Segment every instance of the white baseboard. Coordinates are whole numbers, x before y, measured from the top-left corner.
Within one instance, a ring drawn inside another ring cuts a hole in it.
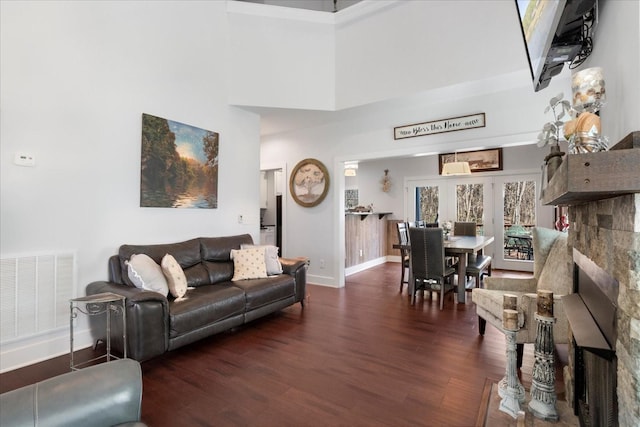
[[[387,256],[381,257],[353,266],[349,267],[345,269],[345,276],[347,276],[366,270],[370,268],[378,265],[383,264],[387,261]]]
[[[68,328],[60,328],[46,334],[22,339],[0,345],[0,373],[6,372],[66,354],[68,355],[70,351],[70,337]],[[74,352],[81,349],[89,347],[93,345],[93,339],[89,329],[85,329],[81,331],[77,330],[74,331]]]
[[[323,276],[317,275],[307,274],[307,283],[315,285],[319,285],[324,286],[338,288],[334,277],[330,276]]]

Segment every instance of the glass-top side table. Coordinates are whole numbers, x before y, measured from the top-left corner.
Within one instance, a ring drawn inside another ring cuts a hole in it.
[[[104,359],[108,361],[121,358],[112,354],[111,349],[111,318],[112,314],[122,314],[122,320],[123,358],[127,358],[126,321],[126,297],[113,293],[108,292],[70,299],[70,366],[71,370],[77,370],[93,362]],[[83,362],[75,363],[74,358],[74,320],[80,313],[90,316],[106,315],[106,352],[105,354]]]

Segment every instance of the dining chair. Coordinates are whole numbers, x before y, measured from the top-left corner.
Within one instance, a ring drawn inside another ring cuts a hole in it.
[[[476,236],[476,227],[477,227],[475,222],[454,222],[453,232],[455,236]]]
[[[401,248],[400,250],[401,256],[401,274],[400,289],[400,293],[402,293],[404,283],[408,285],[408,274],[405,275],[405,271],[409,269],[409,250]],[[407,223],[403,222],[397,222],[397,227],[398,241],[400,245],[408,245],[409,243],[408,227]]]
[[[492,259],[490,255],[468,254],[466,272],[466,278],[470,277],[475,278],[474,287],[481,287],[481,283],[482,277],[485,273],[489,276],[491,276],[491,265]],[[454,235],[459,236],[476,236],[476,222],[454,222]]]
[[[442,228],[425,228],[409,227],[409,234],[412,278],[413,282],[413,289],[411,297],[411,303],[414,304],[416,299],[416,293],[420,291],[435,292],[439,292],[439,299],[440,309],[443,310],[444,298],[445,294],[451,291],[455,288],[452,278],[455,272],[454,268],[445,266],[444,236]]]

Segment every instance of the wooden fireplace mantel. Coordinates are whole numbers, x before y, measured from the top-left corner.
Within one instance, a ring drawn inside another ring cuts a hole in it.
[[[563,162],[547,185],[542,191],[542,204],[564,206],[580,204],[587,202],[619,196],[625,194],[640,193],[640,130],[631,133],[608,151],[603,152],[580,154],[569,154],[565,156]]]

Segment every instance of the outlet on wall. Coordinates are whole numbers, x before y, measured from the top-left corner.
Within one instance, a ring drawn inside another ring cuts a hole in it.
[[[362,257],[363,255],[363,251],[361,248],[359,251],[359,256]]]
[[[320,259],[319,264],[320,268],[323,269],[325,268],[325,261],[324,259]]]

